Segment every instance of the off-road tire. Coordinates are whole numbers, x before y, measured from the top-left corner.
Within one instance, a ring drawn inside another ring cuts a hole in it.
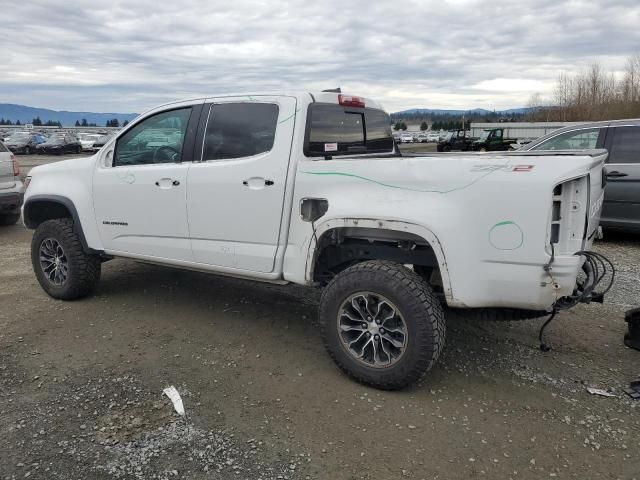
[[[75,230],[73,220],[68,218],[47,220],[38,226],[33,236],[31,246],[31,253],[32,265],[38,281],[47,294],[54,298],[64,300],[73,300],[86,296],[94,291],[100,278],[101,270],[101,261],[98,256],[89,254],[84,251],[78,234]],[[44,272],[40,263],[40,247],[43,241],[50,238],[56,240],[62,247],[66,256],[68,264],[68,275],[66,281],[61,285],[55,285],[49,280]]]
[[[330,355],[339,367],[348,375],[359,382],[379,389],[392,390],[406,387],[417,381],[434,366],[445,345],[445,321],[442,308],[431,288],[418,274],[400,264],[388,261],[367,261],[349,267],[334,277],[324,290],[321,297],[319,309],[319,321],[325,346]],[[408,333],[408,338],[404,353],[397,362],[386,368],[377,368],[364,365],[355,359],[342,344],[337,320],[340,307],[348,297],[362,291],[372,292],[383,296],[393,302],[402,316]]]
[[[17,223],[20,217],[20,213],[13,213],[9,214],[4,214],[0,215],[0,225],[3,226],[8,226],[13,225]]]

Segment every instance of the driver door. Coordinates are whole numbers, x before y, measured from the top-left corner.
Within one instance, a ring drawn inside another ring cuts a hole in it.
[[[106,252],[127,256],[179,261],[192,261],[186,209],[187,173],[193,159],[193,142],[201,105],[177,108],[154,114],[137,123],[118,137],[114,145],[106,149],[94,173],[93,186],[94,207],[98,229]]]

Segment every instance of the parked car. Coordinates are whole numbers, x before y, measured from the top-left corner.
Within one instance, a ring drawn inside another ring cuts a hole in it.
[[[472,140],[469,136],[469,132],[465,130],[453,130],[446,133],[439,141],[437,147],[437,152],[461,151],[465,151],[469,150],[472,142]]]
[[[590,123],[558,129],[522,147],[519,151],[560,150],[577,150],[597,148],[606,148],[609,154],[606,164],[607,178],[602,215],[600,223],[603,228],[640,232],[640,120],[621,120]]]
[[[14,154],[0,141],[0,225],[11,225],[16,223],[20,217],[20,209],[23,203],[24,191],[24,187],[20,175],[19,165]]]
[[[440,139],[440,134],[437,132],[431,132],[427,133],[427,141],[431,143],[433,142],[434,143],[439,141]]]
[[[91,150],[95,152],[99,150],[101,148],[107,143],[108,143],[111,138],[113,138],[114,134],[105,134],[107,135],[102,135],[95,140],[92,146]]]
[[[412,134],[408,133],[405,133],[400,136],[400,142],[403,143],[414,143],[414,137]]]
[[[427,143],[428,141],[428,135],[425,133],[421,133],[417,135],[415,139],[417,143]]]
[[[28,155],[36,152],[37,145],[44,143],[47,139],[46,137],[40,134],[26,131],[24,132],[15,132],[9,137],[5,143],[5,146],[10,149],[13,153],[20,154],[24,154]]]
[[[75,134],[67,133],[55,133],[50,137],[48,138],[46,142],[39,144],[36,148],[37,153],[42,154],[55,154],[60,155],[68,153],[82,153],[82,146],[79,140]]]
[[[91,133],[78,133],[77,136],[82,146],[82,151],[94,151],[94,143],[103,135]]]
[[[134,120],[96,155],[33,167],[23,209],[25,226],[34,230],[31,258],[35,276],[47,295],[67,301],[87,295],[97,288],[103,261],[116,257],[282,284],[325,287],[319,302],[319,321],[327,350],[340,368],[359,382],[391,390],[413,383],[434,365],[444,347],[446,326],[442,304],[459,309],[478,309],[480,319],[529,319],[591,301],[602,278],[589,259],[593,231],[597,230],[603,187],[600,181],[606,150],[556,155],[544,151],[488,159],[475,155],[400,155],[392,138],[389,116],[377,102],[362,97],[326,93],[209,97],[156,107]],[[584,263],[586,279],[576,282]]]

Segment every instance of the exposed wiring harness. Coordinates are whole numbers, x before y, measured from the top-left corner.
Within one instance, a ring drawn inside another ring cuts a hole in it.
[[[602,302],[605,294],[612,288],[615,278],[615,267],[611,261],[601,254],[591,251],[579,251],[574,254],[585,258],[582,268],[586,275],[586,279],[578,282],[577,286],[572,295],[562,297],[554,303],[552,313],[542,326],[539,332],[540,349],[545,352],[551,349],[543,340],[543,333],[546,328],[556,316],[559,311],[572,308],[579,303]],[[603,280],[609,271],[610,277],[607,286],[601,291],[595,290]],[[550,262],[544,266],[545,271],[550,272],[555,255],[553,244],[551,244],[552,254]]]

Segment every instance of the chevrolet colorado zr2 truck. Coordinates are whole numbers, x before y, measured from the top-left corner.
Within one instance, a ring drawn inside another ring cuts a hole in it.
[[[360,382],[383,389],[401,388],[416,381],[435,364],[445,344],[444,308],[468,309],[484,318],[517,319],[538,317],[591,298],[602,275],[594,270],[590,247],[598,225],[604,186],[603,165],[607,151],[400,155],[394,143],[388,114],[371,99],[335,93],[225,95],[166,104],[140,115],[92,157],[68,160],[34,168],[29,176],[23,209],[24,224],[35,231],[32,241],[32,264],[40,285],[52,298],[70,300],[90,294],[98,284],[102,262],[115,257],[278,284],[291,283],[323,288],[319,308],[319,320],[328,352],[343,371]]]

